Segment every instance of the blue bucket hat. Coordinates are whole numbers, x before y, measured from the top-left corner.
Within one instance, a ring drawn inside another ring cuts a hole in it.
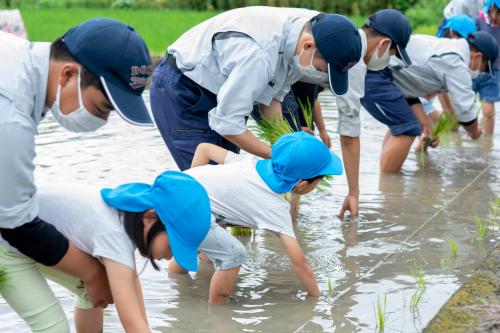
[[[344,172],[341,160],[335,153],[331,152],[325,144],[315,137],[302,131],[284,135],[272,146],[272,158],[268,160],[259,160],[256,165],[256,169],[259,175],[272,190],[277,193],[285,193],[289,192],[296,186],[299,181],[312,178],[323,175],[340,175]]]
[[[153,123],[142,96],[148,78],[152,71],[150,55],[145,42],[133,28],[116,20],[105,18],[95,18],[84,22],[71,29],[63,37],[63,41],[73,58],[95,75],[99,77],[109,99],[114,108],[124,120],[136,125],[148,125]]]
[[[180,266],[189,271],[197,271],[198,265],[197,259],[198,247],[207,235],[211,221],[210,203],[206,190],[192,176],[176,171],[166,171],[158,176],[153,184],[135,183],[124,184],[112,189],[106,188],[101,190],[101,195],[106,204],[119,210],[131,212],[143,212],[153,208],[165,226],[173,255]]]
[[[444,32],[449,29],[459,34],[462,38],[466,38],[472,33],[476,32],[477,30],[476,24],[472,18],[465,14],[458,14],[444,20],[444,21],[439,28],[437,35],[437,37],[443,37]]]
[[[362,47],[361,40],[358,29],[351,20],[344,16],[336,14],[326,14],[322,13],[311,19],[312,27],[312,33],[319,52],[328,65],[329,80],[331,91],[337,95],[342,95],[346,93],[348,88],[348,70],[356,64],[360,60]]]

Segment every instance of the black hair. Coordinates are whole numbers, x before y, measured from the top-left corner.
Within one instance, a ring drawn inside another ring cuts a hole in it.
[[[471,52],[480,52],[482,53],[481,49],[480,51],[479,49],[471,40],[467,39],[469,46]]]
[[[308,183],[312,183],[317,180],[320,179],[321,179],[325,176],[324,175],[320,175],[312,178],[306,179],[304,180],[308,182]]]
[[[77,62],[73,57],[66,46],[61,36],[51,44],[50,51],[50,59],[55,61],[62,62]],[[94,87],[100,90],[106,98],[108,98],[104,88],[98,76],[91,72],[80,63],[81,69],[81,88]]]
[[[390,38],[390,37],[382,33],[371,27],[370,27],[368,23],[367,23],[362,26],[362,29],[365,33],[367,37],[367,38],[371,38],[382,37],[391,39]],[[396,44],[392,42],[392,38],[391,41],[390,50],[397,50]]]
[[[118,210],[119,215],[124,227],[125,231],[130,239],[137,248],[141,255],[149,259],[154,269],[159,271],[159,268],[154,259],[152,252],[152,241],[160,232],[165,231],[165,227],[160,219],[154,223],[149,231],[145,241],[144,232],[144,224],[143,220],[145,212],[131,212]]]

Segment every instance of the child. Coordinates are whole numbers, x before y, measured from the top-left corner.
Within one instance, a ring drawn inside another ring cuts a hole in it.
[[[156,269],[155,259],[170,258],[173,252],[178,258],[181,265],[187,269],[197,271],[197,248],[206,235],[210,222],[210,212],[208,196],[202,186],[191,177],[176,171],[168,171],[157,177],[153,185],[139,183],[122,185],[113,190],[109,189],[102,190],[102,197],[98,188],[74,185],[55,186],[40,189],[39,198],[41,205],[40,216],[48,221],[81,250],[98,259],[104,265],[114,301],[124,330],[128,332],[149,332],[148,323],[140,283],[136,271],[134,253],[135,245],[143,256],[149,258]],[[69,327],[62,308],[43,278],[42,273],[76,294],[75,319],[77,332],[101,332],[103,324],[103,308],[94,308],[86,297],[86,293],[79,280],[56,270],[48,268],[15,251],[3,242],[0,246],[0,257],[6,269],[7,284],[0,289],[2,296],[27,323],[34,332],[69,332]]]
[[[309,295],[318,297],[319,291],[313,272],[306,259],[294,231],[290,214],[290,204],[282,195],[290,191],[297,194],[305,194],[311,192],[325,175],[341,175],[343,170],[341,160],[318,139],[304,132],[296,132],[281,137],[272,147],[272,159],[262,160],[250,155],[241,156],[211,144],[198,145],[193,162],[193,168],[185,171],[201,183],[208,192],[214,221],[206,238],[199,248],[213,263],[216,270],[211,280],[209,299],[210,303],[224,303],[228,301],[234,287],[240,267],[246,256],[245,248],[237,239],[221,227],[229,224],[271,231],[278,237],[291,260],[293,268],[298,278]],[[169,264],[169,272],[181,272],[175,263],[177,259],[174,254],[174,259]],[[204,165],[211,161],[221,165]]]
[[[482,128],[485,134],[492,135],[494,131],[495,119],[495,102],[500,101],[499,83],[500,81],[500,59],[497,58],[493,65],[492,75],[488,74],[482,74],[474,81],[474,89],[479,92],[481,100],[484,102],[482,106],[483,118]],[[487,0],[482,10],[475,19],[478,31],[486,31],[494,37],[499,44],[500,42],[500,0]]]

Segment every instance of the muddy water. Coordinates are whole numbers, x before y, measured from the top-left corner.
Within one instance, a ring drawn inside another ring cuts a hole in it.
[[[378,295],[383,300],[386,294],[386,332],[416,332],[421,330],[449,297],[478,265],[487,252],[498,239],[498,231],[491,230],[485,241],[476,241],[474,217],[487,215],[489,201],[500,194],[499,172],[500,162],[500,135],[471,142],[462,132],[451,135],[439,149],[430,152],[423,166],[418,155],[411,153],[400,175],[381,175],[378,171],[378,157],[385,129],[365,112],[363,116],[361,172],[361,215],[356,221],[342,222],[335,218],[347,190],[345,177],[336,177],[334,185],[321,192],[314,192],[303,199],[297,233],[324,293],[317,299],[306,297],[295,278],[288,260],[275,237],[265,232],[258,232],[254,237],[241,239],[248,249],[249,257],[244,265],[231,303],[224,306],[211,306],[206,302],[211,271],[206,266],[197,274],[170,277],[164,272],[157,272],[148,266],[141,277],[143,285],[149,321],[154,332],[373,332],[376,328],[373,307]],[[76,135],[64,131],[47,118],[40,127],[36,177],[40,184],[65,181],[76,181],[107,186],[132,181],[151,181],[158,172],[175,167],[156,129],[129,126],[113,114],[108,125],[97,134]],[[27,327],[0,298],[0,332],[27,332]],[[426,290],[417,309],[410,309],[410,300],[416,289],[415,281],[409,271],[416,261],[425,272]],[[334,150],[340,154],[339,137],[333,133],[338,119],[331,94],[321,96],[326,120],[333,139]],[[121,328],[116,312],[110,308],[105,319],[105,332],[119,332]],[[63,288],[52,285],[68,314],[72,318],[72,297]],[[458,257],[452,258],[446,241],[449,237],[455,239],[459,250]],[[140,270],[144,260],[138,257],[137,265]],[[333,293],[327,293],[330,279]]]

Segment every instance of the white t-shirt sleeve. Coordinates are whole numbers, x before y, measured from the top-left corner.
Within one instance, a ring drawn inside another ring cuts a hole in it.
[[[224,164],[230,164],[235,162],[239,162],[241,161],[254,159],[257,158],[253,155],[249,154],[237,154],[233,152],[229,151],[228,152],[224,160]]]
[[[117,262],[127,266],[135,271],[135,263],[134,248],[128,236],[123,232],[118,230],[113,232],[108,232],[99,234],[94,237],[94,246],[92,256],[97,257],[103,257]]]
[[[259,224],[259,228],[271,231],[277,233],[286,235],[291,237],[296,238],[292,222],[289,205],[283,205],[266,210],[262,216],[262,220]]]

